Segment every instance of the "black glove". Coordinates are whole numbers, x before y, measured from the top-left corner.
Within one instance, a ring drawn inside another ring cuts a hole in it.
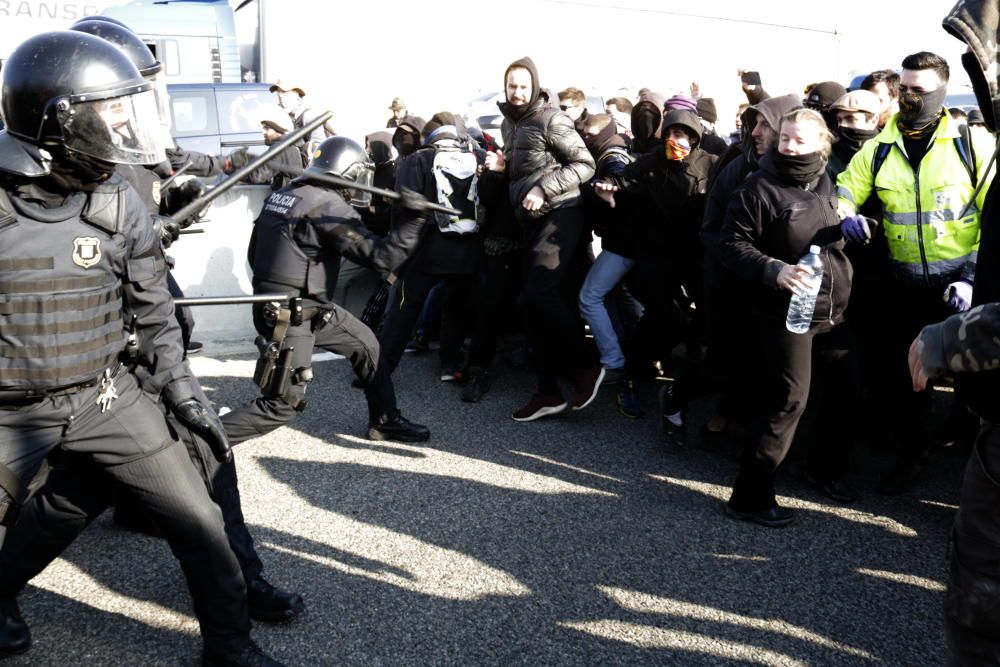
[[[166,250],[179,238],[181,226],[170,218],[159,216],[153,216],[154,223],[154,227],[160,239],[162,247]]]
[[[403,188],[400,194],[399,204],[403,208],[419,216],[424,216],[427,212],[431,210],[429,206],[430,202],[422,195],[408,188]]]
[[[232,461],[232,454],[231,447],[223,426],[217,414],[210,408],[193,398],[184,401],[173,407],[171,411],[179,421],[207,442],[217,460],[222,463],[228,463]]]
[[[170,215],[178,212],[192,202],[198,199],[204,195],[206,191],[205,185],[199,180],[195,178],[187,181],[175,187],[169,188],[164,195],[164,202],[160,212]],[[182,229],[186,228],[196,220],[196,216],[183,221],[180,225]]]

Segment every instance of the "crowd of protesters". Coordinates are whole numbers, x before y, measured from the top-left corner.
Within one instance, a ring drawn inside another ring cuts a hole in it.
[[[537,378],[536,390],[510,413],[523,422],[586,409],[604,389],[625,419],[643,418],[655,400],[665,439],[673,447],[694,439],[711,448],[738,450],[742,465],[727,507],[731,516],[769,526],[786,525],[793,516],[776,502],[774,480],[809,403],[816,415],[805,438],[809,451],[792,472],[838,502],[852,502],[860,494],[848,481],[852,444],[861,436],[891,443],[895,458],[878,490],[898,495],[922,479],[936,442],[974,435],[976,423],[957,401],[936,431],[927,425],[931,394],[910,389],[907,347],[924,326],[969,308],[984,194],[994,173],[988,164],[994,146],[978,112],[944,107],[950,68],[934,53],[908,55],[900,70],[873,71],[855,91],[833,81],[807,83],[799,93],[771,96],[754,72],[740,74],[747,103],[738,108],[738,131],[726,137],[716,133],[717,105],[694,86],[683,94],[642,88],[636,99],[610,97],[602,114],[587,109],[587,96],[579,88],[546,89],[531,58],[514,61],[503,74],[502,128],[497,138],[460,115],[441,110],[425,121],[393,98],[388,129],[370,134],[365,142],[381,185],[413,190],[446,205],[467,204],[461,217],[436,214],[389,295],[385,313],[370,319],[390,371],[405,361],[404,350],[426,351],[429,339],[439,340],[440,381],[462,386],[456,400],[487,401],[497,355],[513,366],[529,366]],[[815,245],[825,267],[812,325],[805,334],[791,333],[784,324],[790,298],[805,289],[808,270],[796,264]],[[413,214],[376,197],[363,219],[379,235]],[[715,397],[714,411],[697,436],[686,431],[685,409],[697,397]]]

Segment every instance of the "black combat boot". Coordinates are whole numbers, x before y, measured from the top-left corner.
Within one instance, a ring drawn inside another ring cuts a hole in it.
[[[15,598],[0,598],[0,657],[6,657],[20,654],[25,652],[29,649],[31,642],[30,631],[21,614]]]
[[[285,622],[293,620],[301,614],[305,608],[304,601],[299,594],[283,591],[273,586],[262,577],[259,576],[247,583],[247,591],[250,617],[255,620],[265,622]]]
[[[284,665],[265,654],[253,641],[241,651],[218,651],[206,646],[202,655],[202,667],[284,667]]]
[[[369,425],[368,440],[381,441],[387,440],[401,442],[424,442],[429,440],[430,434],[429,429],[425,426],[413,423],[408,420],[397,410],[394,415],[378,424]]]

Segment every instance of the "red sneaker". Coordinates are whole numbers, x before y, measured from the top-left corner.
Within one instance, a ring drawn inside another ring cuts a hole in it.
[[[602,382],[605,376],[605,369],[599,365],[580,372],[574,385],[574,392],[571,399],[572,409],[578,411],[584,409],[595,399]]]
[[[547,395],[535,393],[531,398],[529,402],[514,412],[511,417],[516,421],[523,422],[532,421],[547,416],[559,413],[566,409],[567,404],[561,396],[557,395]]]

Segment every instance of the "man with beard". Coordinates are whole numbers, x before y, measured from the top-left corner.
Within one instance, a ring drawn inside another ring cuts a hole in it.
[[[594,175],[595,163],[568,115],[541,102],[537,70],[531,58],[523,58],[512,63],[504,73],[506,101],[498,105],[505,119],[502,125],[505,153],[486,157],[486,168],[504,172],[517,219],[524,225],[526,232],[523,297],[526,323],[538,380],[537,392],[511,416],[517,421],[529,421],[560,412],[568,407],[557,384],[560,374],[573,380],[572,410],[582,410],[593,401],[604,376],[604,368],[594,362],[573,302],[566,295],[579,291],[571,281],[582,279],[580,259],[584,234],[584,218],[581,208],[580,186]]]
[[[754,414],[753,405],[757,395],[756,382],[761,375],[753,339],[749,340],[743,328],[744,323],[751,320],[744,282],[738,281],[722,264],[718,252],[723,236],[723,221],[732,195],[758,167],[759,159],[769,150],[777,146],[779,119],[786,113],[802,105],[799,95],[790,94],[778,97],[770,97],[748,109],[742,117],[750,131],[742,152],[719,171],[710,185],[705,205],[700,237],[705,248],[704,267],[704,296],[709,353],[708,362],[712,382],[724,389],[717,414],[710,419],[703,432],[706,442],[718,438],[732,419],[745,422]]]
[[[901,453],[894,469],[882,482],[880,491],[889,494],[903,493],[921,477],[929,457],[931,442],[922,420],[912,416],[928,414],[930,398],[929,392],[912,393],[906,358],[911,341],[923,327],[970,308],[980,236],[980,212],[994,172],[987,167],[994,148],[989,142],[972,141],[967,128],[956,125],[943,106],[950,72],[946,61],[934,53],[920,52],[903,59],[900,86],[900,111],[875,139],[866,143],[837,181],[843,236],[856,243],[868,242],[877,228],[857,210],[875,192],[885,208],[880,229],[886,240],[893,274],[883,301],[886,323],[882,333],[885,359],[893,366],[888,380],[893,387],[885,393],[885,414],[893,416],[896,442]]]

